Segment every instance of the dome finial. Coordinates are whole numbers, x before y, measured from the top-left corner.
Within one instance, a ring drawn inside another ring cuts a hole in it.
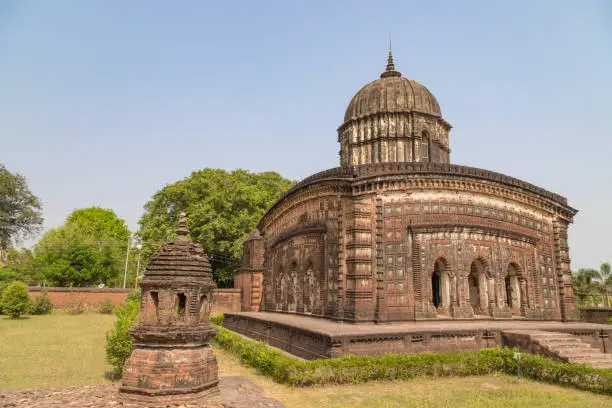
[[[177,239],[179,236],[182,240],[186,238],[189,232],[187,228],[186,216],[186,212],[182,212],[180,215],[179,222],[179,227],[177,231]]]
[[[395,69],[391,48],[391,39],[389,39],[389,47],[387,63],[386,70],[380,76],[381,78],[394,77],[400,77],[401,73],[395,70]]]
[[[388,59],[386,68],[386,72],[396,71],[395,70],[395,68],[393,60],[391,48],[388,53]]]

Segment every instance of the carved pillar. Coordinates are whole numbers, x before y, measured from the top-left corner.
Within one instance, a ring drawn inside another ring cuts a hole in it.
[[[496,300],[495,279],[492,277],[487,277],[486,281],[487,285],[487,293],[488,309],[489,315],[493,316],[495,315],[496,303],[495,305]]]
[[[457,276],[458,275],[454,274],[451,276],[450,285],[450,305],[451,309],[457,306],[457,295],[456,297],[457,289]]]
[[[520,289],[520,315],[524,317],[526,313],[525,310],[529,307],[528,302],[529,302],[527,294],[527,285],[525,280],[521,279],[520,281],[519,279]]]
[[[387,320],[387,311],[385,295],[384,268],[384,253],[383,230],[383,208],[382,201],[379,197],[376,201],[376,218],[375,222],[376,252],[376,284],[376,292],[375,290],[376,300],[375,313],[374,317],[376,321],[382,321]]]
[[[432,302],[431,285],[431,275],[432,271],[425,265],[423,265],[422,257],[421,244],[418,234],[414,234],[411,228],[408,232],[412,234],[412,258],[414,281],[413,287],[415,288],[415,320],[437,318],[437,312]]]
[[[351,321],[374,321],[374,315],[376,299],[376,277],[373,262],[376,258],[373,254],[373,236],[376,230],[373,220],[376,214],[370,199],[358,199],[349,201],[346,214],[349,222],[347,226],[346,263],[346,281],[344,319]]]
[[[559,304],[562,321],[569,321],[580,320],[580,314],[576,307],[574,300],[570,266],[569,249],[567,239],[568,221],[558,218],[553,223],[554,244],[557,278],[559,294]]]

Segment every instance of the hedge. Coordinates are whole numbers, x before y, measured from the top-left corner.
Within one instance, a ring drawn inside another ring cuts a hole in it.
[[[209,317],[217,330],[217,334],[213,341],[218,346],[237,356],[242,363],[259,371],[279,383],[299,387],[333,384],[354,384],[378,380],[406,380],[414,378],[455,377],[503,373],[517,376],[518,364],[514,357],[516,350],[495,348],[486,349],[470,352],[426,353],[401,355],[389,354],[382,356],[346,356],[338,358],[304,361],[289,356],[265,343],[253,341],[222,327],[223,321],[223,314],[213,314]],[[520,368],[521,375],[531,379],[612,396],[612,369],[597,369],[584,365],[561,363],[538,356],[521,353]],[[127,302],[129,306],[115,310],[118,318],[115,327],[107,336],[107,358],[119,373],[133,346],[127,329],[136,322],[138,314],[138,302]]]
[[[305,361],[290,357],[278,350],[270,347],[265,343],[249,340],[235,333],[221,327],[217,327],[218,331],[214,341],[218,346],[229,351],[238,357],[243,364],[256,369],[276,382],[298,387],[332,384],[355,384],[376,380],[407,380],[412,378],[487,375],[498,373],[517,375],[518,364],[514,357],[515,350],[496,348],[483,349],[471,352],[426,353],[401,355],[389,354],[382,356],[347,356],[336,358]],[[542,357],[528,354],[521,354],[520,367],[521,375],[531,379],[612,396],[612,369],[598,369],[583,365],[556,362]]]

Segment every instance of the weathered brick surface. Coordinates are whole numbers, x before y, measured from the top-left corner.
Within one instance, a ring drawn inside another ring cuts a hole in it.
[[[209,302],[213,287],[211,266],[202,248],[188,241],[185,218],[182,214],[178,234],[174,241],[166,243],[153,257],[146,268],[142,284],[141,310],[139,324],[129,332],[134,338],[134,349],[125,365],[119,390],[121,399],[124,403],[143,404],[149,406],[164,406],[171,403],[187,403],[200,400],[218,393],[218,373],[217,362],[209,343],[215,332],[209,320]]]
[[[565,198],[523,181],[494,172],[449,163],[448,124],[443,119],[437,102],[427,89],[414,81],[402,78],[391,63],[381,78],[362,88],[349,105],[344,122],[338,130],[341,167],[327,170],[309,177],[298,183],[270,208],[258,224],[256,241],[247,240],[237,286],[243,290],[243,310],[256,310],[314,316],[359,323],[415,320],[491,318],[576,321],[580,318],[574,303],[567,241],[568,227],[577,211],[569,206]],[[262,273],[259,308],[249,282],[255,270]]]
[[[519,330],[527,332],[545,331],[553,335],[562,333],[574,337],[585,345],[589,345],[598,353],[612,353],[612,327],[604,325],[579,322],[542,322],[523,320],[477,320],[459,321],[455,320],[368,324],[353,325],[326,319],[322,319],[285,313],[251,312],[225,314],[224,327],[254,339],[267,342],[273,346],[305,359],[338,357],[346,354],[359,355],[382,355],[386,353],[418,353],[428,351],[444,352],[449,351],[464,351],[499,346],[518,346],[528,352],[544,354],[528,336],[518,337],[511,332]]]
[[[50,287],[45,288],[33,287],[29,287],[29,295],[32,300],[36,299],[41,294],[43,290],[47,291],[50,300],[54,309],[62,309],[69,308],[77,302],[82,302],[86,309],[95,310],[99,308],[100,303],[108,299],[114,305],[119,305],[123,304],[130,289],[100,288],[72,288]]]
[[[594,323],[607,324],[609,319],[612,318],[612,308],[598,308],[592,307],[594,308],[590,308],[582,309],[581,312],[582,319],[585,321]]]
[[[44,288],[36,287],[29,287],[29,295],[32,300],[39,296],[43,290],[47,291],[49,297],[52,304],[55,309],[61,309],[70,308],[74,303],[82,301],[86,309],[95,310],[99,308],[101,302],[109,299],[113,305],[123,305],[130,289],[108,288],[73,288],[51,287]],[[213,290],[212,300],[213,300],[211,312],[213,313],[234,312],[241,311],[241,289],[231,289],[220,288]]]
[[[612,368],[612,356],[609,341],[609,337],[611,330],[589,331],[576,327],[574,329],[564,330],[560,332],[550,332],[538,330],[503,330],[502,335],[503,345],[510,347],[515,347],[522,351],[542,355],[548,358],[565,362],[588,364],[600,368]]]

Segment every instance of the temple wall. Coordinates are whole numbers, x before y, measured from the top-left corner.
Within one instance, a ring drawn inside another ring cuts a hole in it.
[[[341,300],[342,278],[339,274],[339,249],[344,237],[341,232],[342,224],[343,203],[339,189],[323,187],[295,194],[286,204],[279,206],[267,222],[260,226],[261,234],[265,241],[261,310],[305,314],[319,316],[334,317],[338,315]]]
[[[435,318],[439,315],[464,318],[480,315],[502,318],[517,316],[540,319],[561,319],[559,308],[559,290],[554,270],[553,215],[500,197],[439,190],[417,190],[413,191],[387,191],[379,195],[382,209],[382,234],[381,241],[384,296],[385,320],[402,320],[406,315],[405,309],[414,306],[414,318],[419,319]],[[410,299],[414,299],[414,305],[410,305]]]
[[[574,210],[566,206],[565,199],[518,180],[476,169],[433,163],[375,165],[355,168],[352,175],[331,171],[320,173],[321,181],[303,183],[274,205],[259,224],[264,254],[261,310],[312,315],[354,322],[389,321],[479,317],[500,318],[520,317],[541,320],[576,320],[578,316],[573,299],[567,242],[567,230]]]

